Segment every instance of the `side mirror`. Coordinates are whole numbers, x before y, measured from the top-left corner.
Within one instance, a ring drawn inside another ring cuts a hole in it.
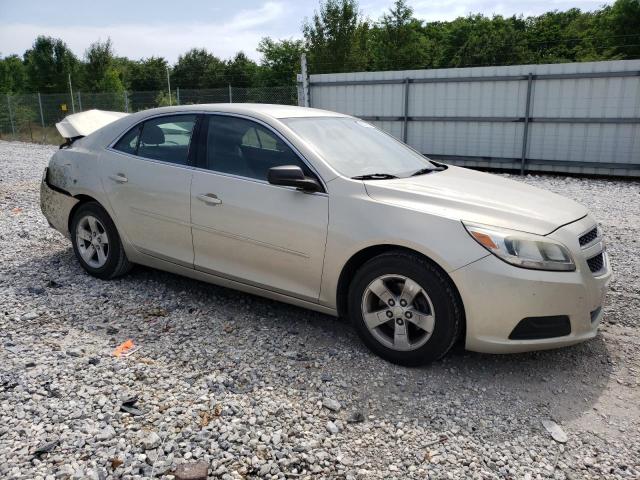
[[[295,187],[303,191],[310,192],[316,192],[321,191],[321,186],[315,179],[305,176],[301,168],[294,165],[271,167],[268,172],[268,182],[273,185],[290,186]]]

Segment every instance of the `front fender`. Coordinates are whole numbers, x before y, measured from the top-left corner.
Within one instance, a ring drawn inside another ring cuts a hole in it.
[[[451,272],[487,255],[487,251],[471,238],[459,220],[405,208],[375,200],[359,189],[342,192],[336,183],[332,183],[333,190],[330,195],[330,216],[320,299],[322,304],[335,309],[337,305],[337,291],[341,272],[349,260],[359,252],[367,248],[380,245],[400,247],[414,251],[430,259],[446,272]]]

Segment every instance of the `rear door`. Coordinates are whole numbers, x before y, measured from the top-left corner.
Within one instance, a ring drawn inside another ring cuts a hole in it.
[[[314,302],[319,295],[328,223],[328,197],[326,193],[304,193],[293,188],[272,185],[267,182],[268,168],[279,165],[298,165],[310,176],[318,177],[293,149],[275,132],[265,125],[249,119],[228,115],[207,115],[203,124],[198,167],[192,182],[192,226],[196,269]]]
[[[106,150],[101,157],[102,181],[116,219],[116,225],[135,247],[141,252],[185,266],[193,267],[193,248],[190,224],[190,189],[193,172],[190,159],[191,139],[198,117],[193,114],[174,115],[155,117],[138,125],[125,134],[113,147]]]

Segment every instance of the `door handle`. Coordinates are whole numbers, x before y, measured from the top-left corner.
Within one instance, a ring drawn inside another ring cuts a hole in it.
[[[109,177],[110,179],[118,183],[127,183],[128,181],[127,177],[123,174],[121,173],[117,173],[119,174],[111,175]]]
[[[208,194],[201,194],[197,195],[197,198],[207,204],[212,205],[218,205],[222,203],[222,199],[221,201],[215,194],[211,193],[206,193]]]

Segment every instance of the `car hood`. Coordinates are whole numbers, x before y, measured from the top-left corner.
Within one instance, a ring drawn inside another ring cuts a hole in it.
[[[402,179],[365,181],[365,187],[369,196],[375,200],[460,220],[522,231],[542,235],[548,234],[561,226],[588,215],[587,209],[581,205],[562,196],[509,179],[460,167],[449,166],[446,170]]]

